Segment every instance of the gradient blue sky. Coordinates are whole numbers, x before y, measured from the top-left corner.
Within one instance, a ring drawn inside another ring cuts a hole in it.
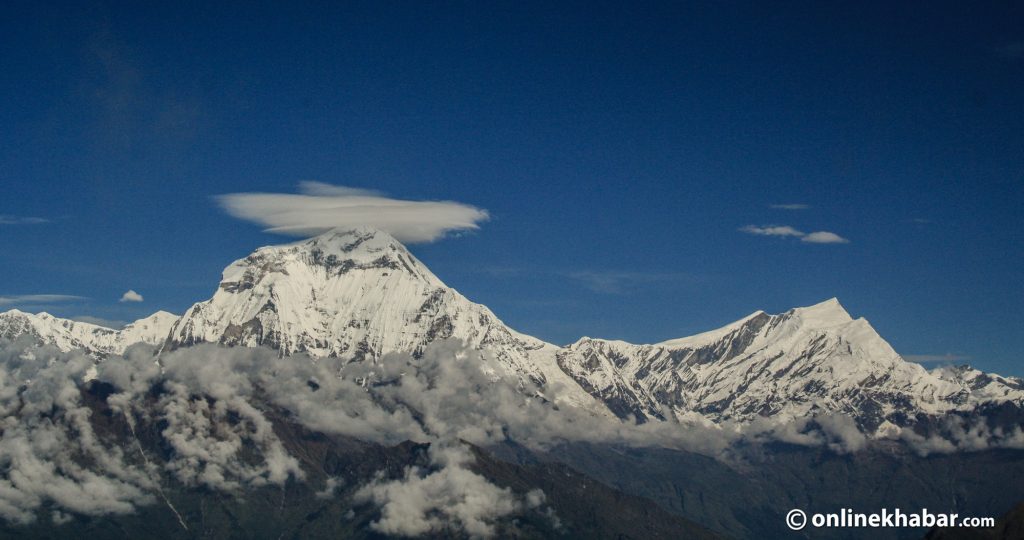
[[[411,249],[449,284],[492,309],[514,328],[560,344],[587,335],[649,343],[710,329],[759,309],[775,312],[837,296],[853,315],[867,317],[901,354],[963,357],[983,369],[1024,375],[1024,218],[1024,5],[961,3],[703,3],[664,5],[477,3],[427,7],[414,2],[324,6],[247,3],[156,8],[110,3],[94,7],[12,2],[0,23],[0,297],[59,293],[87,299],[57,302],[7,300],[8,307],[128,321],[161,308],[178,313],[213,293],[222,267],[260,245],[288,241],[223,213],[212,196],[243,191],[293,192],[302,179],[378,190],[399,198],[458,201],[484,208],[492,215],[479,231]],[[833,231],[850,243],[824,244],[742,233],[745,226],[787,225],[803,231]],[[127,288],[143,294],[144,302],[118,303]],[[772,208],[773,204],[807,204],[801,211]]]

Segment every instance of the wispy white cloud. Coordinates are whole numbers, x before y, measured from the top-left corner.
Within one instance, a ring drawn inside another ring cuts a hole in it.
[[[0,296],[0,306],[19,305],[36,305],[62,303],[81,301],[86,299],[85,297],[72,295],[52,294],[30,294],[26,295],[16,295]]]
[[[760,227],[752,225],[748,225],[738,229],[742,232],[750,234],[769,236],[790,236],[801,237],[806,234],[790,226],[764,226]]]
[[[801,239],[802,242],[822,244],[840,244],[849,243],[849,240],[831,232],[825,231],[817,231],[804,235]]]
[[[72,320],[86,323],[113,329],[118,329],[122,328],[128,324],[129,321],[105,319],[103,318],[85,315],[72,317]]]
[[[0,225],[28,225],[49,223],[49,220],[44,218],[31,216],[20,216],[4,214],[0,214]]]
[[[157,144],[165,147],[164,152],[183,150],[196,136],[203,124],[204,103],[195,92],[185,91],[178,85],[155,85],[156,75],[141,62],[133,47],[123,34],[105,26],[86,38],[82,58],[91,76],[82,82],[82,87],[96,113],[92,121],[86,128],[96,144],[107,151],[129,151],[142,145]]]
[[[223,209],[234,217],[266,226],[268,232],[297,236],[312,236],[334,228],[348,228],[367,225],[386,231],[401,241],[409,243],[433,242],[451,231],[473,230],[479,228],[479,223],[488,219],[487,211],[473,206],[451,201],[412,201],[389,198],[379,192],[314,182],[302,182],[299,186],[300,194],[259,193],[237,193],[218,196],[217,200]]]
[[[658,283],[684,282],[689,283],[693,281],[693,276],[685,273],[667,272],[596,271],[565,272],[566,277],[576,281],[592,291],[607,294],[620,294],[639,286]]]
[[[840,244],[849,243],[849,240],[835,233],[827,231],[818,231],[807,233],[786,225],[776,225],[760,226],[748,225],[738,229],[742,232],[755,235],[799,238],[801,242],[820,244]]]
[[[957,362],[965,362],[971,360],[970,356],[948,353],[944,354],[905,354],[901,355],[905,360],[921,364],[951,364]]]
[[[142,302],[145,298],[140,294],[133,290],[127,290],[122,296],[118,302]]]
[[[689,285],[702,280],[700,276],[691,273],[658,271],[633,271],[598,269],[565,270],[536,267],[489,266],[471,271],[481,272],[498,279],[521,279],[542,278],[568,279],[594,292],[609,294],[620,294],[651,285],[665,286],[678,285]],[[513,304],[536,306],[563,306],[576,305],[574,300],[545,298],[539,299],[516,298],[511,300]]]
[[[800,203],[789,203],[785,204],[773,204],[769,205],[772,209],[795,210],[802,210],[811,208],[809,205]]]

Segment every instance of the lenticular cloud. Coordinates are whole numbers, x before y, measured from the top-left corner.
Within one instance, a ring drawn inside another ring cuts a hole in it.
[[[266,226],[267,232],[303,237],[316,235],[335,228],[350,228],[367,225],[386,231],[404,243],[423,243],[436,241],[449,232],[478,229],[478,223],[488,219],[487,211],[473,206],[451,201],[412,201],[389,198],[378,192],[314,182],[302,182],[299,186],[300,194],[259,193],[236,193],[219,196],[217,200],[224,210],[234,217]]]

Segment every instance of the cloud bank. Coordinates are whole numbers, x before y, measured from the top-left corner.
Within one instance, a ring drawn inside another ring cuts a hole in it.
[[[786,225],[777,225],[761,226],[747,225],[739,229],[739,231],[749,234],[764,236],[789,237],[799,238],[801,242],[820,244],[842,244],[849,243],[849,240],[829,231],[819,231],[807,233]]]
[[[400,241],[407,243],[424,243],[436,241],[449,232],[479,229],[479,223],[488,219],[487,211],[470,205],[449,201],[413,201],[390,198],[378,192],[314,182],[302,182],[299,186],[300,194],[255,193],[238,193],[222,195],[216,198],[221,207],[231,216],[265,226],[267,232],[296,236],[313,236],[334,228],[351,228],[367,225],[386,231]]]
[[[485,446],[512,441],[537,450],[552,450],[565,443],[582,442],[677,449],[724,459],[739,456],[753,445],[773,442],[826,447],[837,453],[858,452],[871,442],[848,416],[822,415],[785,422],[764,419],[748,424],[710,425],[672,420],[639,424],[570,407],[554,407],[560,389],[551,384],[543,391],[518,379],[502,377],[496,360],[455,340],[435,342],[420,355],[388,354],[375,363],[348,363],[338,358],[280,357],[277,351],[205,344],[163,353],[155,363],[152,347],[134,346],[122,356],[112,356],[96,365],[96,381],[111,385],[103,400],[113,414],[126,420],[133,438],[138,423],[156,427],[168,453],[160,459],[144,454],[142,447],[100,435],[94,428],[95,411],[84,404],[81,389],[95,361],[81,352],[66,353],[25,341],[0,344],[0,519],[27,524],[45,512],[58,521],[75,514],[93,516],[131,513],[140,505],[165,503],[177,514],[160,487],[170,481],[188,487],[234,493],[253,488],[310,480],[275,432],[270,410],[287,412],[287,418],[312,431],[387,444],[410,440],[431,445],[428,465],[408,468],[398,477],[379,475],[355,486],[332,477],[314,488],[320,498],[351,495],[356,501],[377,506],[380,514],[371,526],[380,533],[406,535],[452,531],[483,537],[494,534],[497,521],[544,504],[543,492],[516,493],[491,483],[473,470],[473,458],[462,442]],[[996,428],[974,418],[949,418],[929,432],[892,426],[884,437],[901,441],[920,454],[1024,447],[1021,426]]]
[[[133,512],[136,505],[153,504],[154,471],[128,465],[121,447],[103,445],[89,421],[91,411],[81,403],[78,383],[93,361],[82,353],[63,353],[52,347],[35,348],[16,343],[0,347],[0,412],[3,418],[0,433],[0,518],[15,524],[26,524],[35,520],[37,511],[49,503],[66,512],[88,515],[124,514]]]
[[[467,467],[475,460],[463,445],[440,446],[435,444],[429,449],[431,468],[408,467],[401,478],[389,481],[379,477],[356,492],[353,498],[358,502],[371,502],[381,507],[381,517],[370,525],[372,529],[387,535],[414,536],[442,532],[454,522],[472,538],[494,536],[493,521],[497,519],[522,510],[524,506],[536,507],[544,502],[544,493],[539,490],[531,490],[522,500],[509,489],[496,486]]]

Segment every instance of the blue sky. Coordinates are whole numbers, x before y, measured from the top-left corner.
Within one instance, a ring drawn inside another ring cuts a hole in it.
[[[649,343],[713,328],[759,309],[775,312],[837,296],[853,315],[867,317],[901,354],[966,358],[983,369],[1024,375],[1024,218],[1024,7],[1005,4],[902,6],[891,3],[730,3],[615,5],[361,3],[331,6],[254,4],[153,7],[111,3],[91,7],[15,2],[0,23],[0,277],[0,307],[128,321],[161,309],[179,313],[213,293],[222,267],[260,245],[288,241],[220,210],[215,195],[252,191],[294,193],[304,180],[377,190],[402,199],[459,201],[490,213],[480,230],[412,248],[444,281],[492,309],[514,328],[560,344],[587,335]],[[831,232],[849,242],[823,244],[741,231],[748,226]],[[141,294],[143,302],[118,302],[129,288]],[[21,294],[82,296],[19,301]]]

